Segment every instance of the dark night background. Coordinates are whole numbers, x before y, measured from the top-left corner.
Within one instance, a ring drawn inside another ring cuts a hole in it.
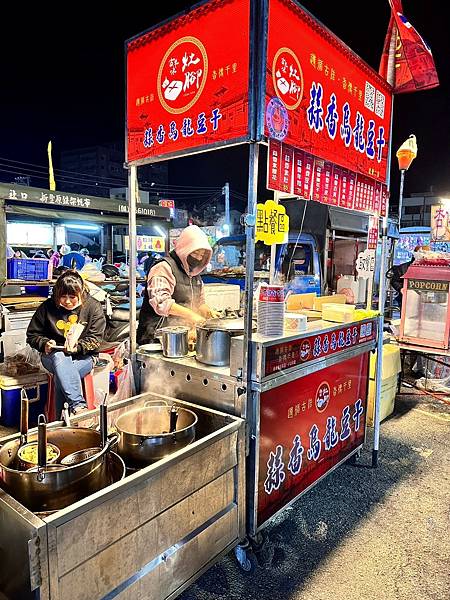
[[[47,162],[47,141],[52,139],[54,163],[58,168],[58,155],[61,151],[124,139],[124,41],[136,34],[189,6],[192,2],[167,1],[142,3],[128,2],[112,8],[112,4],[80,2],[52,9],[47,5],[9,5],[10,14],[8,20],[3,19],[0,60],[2,79],[0,126],[0,180],[11,181],[14,177],[4,159],[45,166]],[[450,191],[450,118],[448,17],[446,4],[433,0],[403,0],[404,13],[431,46],[441,84],[439,88],[428,91],[396,96],[394,102],[393,153],[411,132],[416,134],[419,148],[418,155],[406,177],[405,193],[429,191],[431,186],[438,192]],[[367,62],[373,69],[378,67],[390,14],[388,0],[376,0],[370,3],[353,0],[304,0],[302,4]],[[180,159],[169,164],[169,184],[222,185],[227,179],[233,189],[247,193],[246,147],[217,152],[207,153],[201,158]],[[394,157],[391,184],[393,204],[398,198],[398,166]],[[40,179],[34,185],[48,187]],[[29,172],[32,167],[28,164],[22,167]],[[223,32],[224,45],[229,32]]]

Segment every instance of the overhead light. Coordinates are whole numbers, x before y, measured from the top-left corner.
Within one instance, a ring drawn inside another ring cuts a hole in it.
[[[64,226],[68,229],[78,230],[83,231],[99,231],[100,227],[97,225],[76,224],[74,223],[65,223]]]
[[[155,231],[162,237],[166,238],[166,233],[160,226],[154,225],[156,226],[153,226]]]

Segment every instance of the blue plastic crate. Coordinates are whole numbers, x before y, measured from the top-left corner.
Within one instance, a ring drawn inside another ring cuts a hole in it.
[[[7,260],[7,275],[8,279],[14,279],[34,281],[47,280],[49,275],[49,259],[11,258]]]
[[[1,398],[1,409],[0,422],[7,427],[20,427],[21,393],[21,389],[25,388],[29,402],[29,427],[36,426],[39,414],[45,413],[45,406],[47,401],[48,387],[48,380],[46,375],[44,381],[40,375],[42,383],[36,382],[36,385],[27,383],[26,385],[22,385],[18,382],[15,384],[2,384],[0,388]]]

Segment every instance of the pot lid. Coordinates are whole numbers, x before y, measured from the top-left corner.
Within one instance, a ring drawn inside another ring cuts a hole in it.
[[[162,333],[187,333],[190,329],[186,326],[166,326],[159,330]]]
[[[209,329],[214,329],[230,331],[236,332],[239,331],[244,331],[244,318],[213,318],[206,321],[203,327]]]

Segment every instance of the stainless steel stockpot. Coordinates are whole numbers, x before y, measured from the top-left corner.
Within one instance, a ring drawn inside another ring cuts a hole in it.
[[[171,407],[163,405],[153,405],[134,409],[120,415],[115,424],[116,429],[120,436],[118,444],[118,453],[125,461],[127,466],[136,467],[147,465],[157,461],[193,442],[195,438],[195,429],[198,419],[196,414],[189,409],[177,407],[178,416],[175,430],[170,433],[170,419]]]

